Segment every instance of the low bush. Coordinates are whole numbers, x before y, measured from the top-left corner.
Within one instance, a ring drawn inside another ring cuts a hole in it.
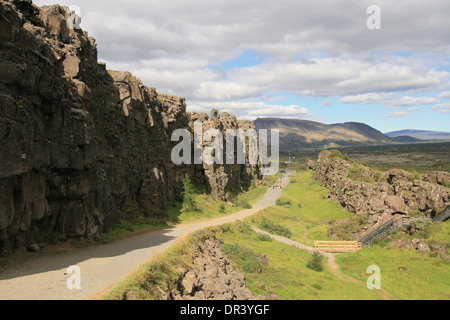
[[[263,217],[260,223],[260,228],[272,234],[281,236],[287,238],[292,238],[294,234],[291,230],[285,227],[280,224]]]
[[[252,205],[247,201],[249,200],[245,199],[241,198],[241,199],[238,198],[233,201],[234,205],[240,208],[247,209],[251,209],[252,207]]]
[[[428,238],[430,231],[428,227],[432,224],[432,219],[425,217],[418,217],[416,218],[412,218],[409,223],[407,227],[408,233],[412,235],[417,234],[418,234],[423,238]]]
[[[276,205],[279,206],[290,206],[292,205],[291,200],[283,199],[279,199],[276,201]]]
[[[307,265],[308,268],[312,270],[320,272],[323,271],[323,262],[324,256],[318,252],[316,251],[315,251]]]

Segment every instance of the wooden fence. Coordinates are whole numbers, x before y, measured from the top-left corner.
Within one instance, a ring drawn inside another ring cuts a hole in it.
[[[362,249],[362,244],[356,241],[315,241],[315,249],[319,251],[333,253],[356,252]]]

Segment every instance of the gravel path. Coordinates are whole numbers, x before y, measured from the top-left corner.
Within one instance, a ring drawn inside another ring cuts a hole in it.
[[[269,189],[262,199],[254,205],[252,209],[244,210],[232,215],[208,221],[187,225],[181,225],[167,228],[115,241],[104,245],[91,247],[80,250],[74,250],[67,253],[55,254],[37,257],[11,269],[3,271],[0,275],[0,300],[78,300],[98,298],[102,293],[116,285],[127,276],[153,257],[169,248],[177,240],[183,236],[210,226],[216,226],[244,219],[267,207],[275,205],[276,200],[282,195],[282,189]],[[67,285],[67,267],[77,265],[81,271],[81,290],[68,290]],[[289,177],[285,176],[282,183],[285,188],[289,183]],[[287,174],[292,175],[293,171]]]

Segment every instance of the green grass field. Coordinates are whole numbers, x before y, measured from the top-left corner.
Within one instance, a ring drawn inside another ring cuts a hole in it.
[[[343,254],[337,257],[337,261],[341,268],[341,271],[347,275],[359,280],[368,279],[362,270],[372,265],[376,265],[380,267],[381,271],[381,284],[382,288],[401,300],[450,300],[450,264],[446,261],[438,257],[434,257],[428,252],[423,253],[412,250],[406,250],[392,247],[374,246],[354,254]]]
[[[416,237],[423,238],[430,245],[445,245],[450,246],[450,227],[448,223],[435,223],[414,236],[396,235],[382,241],[370,248],[366,248],[359,252],[337,255],[337,262],[343,274],[365,283],[369,277],[366,273],[368,267],[375,264],[382,269],[382,288],[395,297],[408,300],[427,299],[450,299],[450,263],[448,258],[437,257],[431,252],[422,253],[412,249],[408,250],[385,246],[390,241],[401,238],[406,238],[410,240]],[[294,234],[290,238],[299,242],[312,246],[315,240],[330,240],[327,235],[328,226],[331,221],[353,216],[353,214],[344,211],[338,204],[330,202],[327,198],[327,189],[320,186],[314,179],[312,171],[298,171],[291,178],[292,182],[284,191],[280,203],[289,203],[291,205],[271,207],[246,220],[247,222],[260,227],[262,220],[269,220],[276,225],[280,225]],[[334,295],[330,299],[357,299],[367,297],[353,291],[346,291],[347,294]],[[277,250],[287,250],[292,251],[292,249],[259,248],[260,251],[272,254]],[[295,266],[291,273],[285,270],[286,277],[295,277]],[[281,260],[288,265],[289,258],[283,259],[280,255],[275,261]],[[249,275],[249,281],[256,281],[257,276]],[[302,300],[305,293],[298,293],[297,297]],[[289,255],[302,255],[294,250]],[[283,271],[276,277],[281,281]],[[258,288],[253,285],[255,292],[260,292]],[[251,247],[252,243],[241,241]],[[239,243],[239,236],[233,239]],[[270,244],[275,247],[280,244]],[[285,297],[290,299],[288,294]]]
[[[330,240],[327,234],[329,222],[355,216],[352,214],[344,211],[342,207],[336,203],[332,203],[327,199],[328,190],[317,183],[314,179],[312,171],[297,171],[294,175],[290,177],[291,181],[288,187],[283,190],[283,194],[280,200],[283,202],[290,202],[289,206],[276,206],[266,209],[247,220],[248,222],[259,226],[263,218],[284,226],[293,232],[292,239],[307,245],[313,245],[315,240]]]
[[[247,261],[238,258],[231,253],[226,252],[235,263],[239,270],[245,274],[248,288],[256,295],[262,295],[268,299],[297,300],[378,300],[383,298],[377,292],[367,289],[365,284],[367,279],[358,283],[343,281],[332,272],[325,261],[324,270],[320,272],[309,269],[307,265],[312,256],[309,252],[274,241],[268,241],[247,228],[241,228],[238,223],[222,229],[222,233],[217,236],[225,243],[237,245],[256,255],[265,255],[269,261],[268,265],[262,265],[262,272],[248,272],[246,266]],[[252,258],[247,254],[246,259]]]

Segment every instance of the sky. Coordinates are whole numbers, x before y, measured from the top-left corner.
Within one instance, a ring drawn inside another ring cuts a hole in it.
[[[234,114],[239,118],[252,120],[269,117],[303,119],[325,123],[360,122],[365,123],[385,133],[405,129],[450,131],[450,1],[446,0],[229,0],[131,0],[125,1],[107,0],[33,0],[38,6],[58,3],[65,6],[77,6],[82,19],[81,27],[96,39],[100,61],[107,62],[107,69],[129,71],[141,79],[146,86],[155,87],[158,92],[185,97],[189,111],[209,112],[214,108]],[[379,17],[367,8],[375,4],[380,10]],[[378,24],[376,29],[368,28],[368,21]]]

